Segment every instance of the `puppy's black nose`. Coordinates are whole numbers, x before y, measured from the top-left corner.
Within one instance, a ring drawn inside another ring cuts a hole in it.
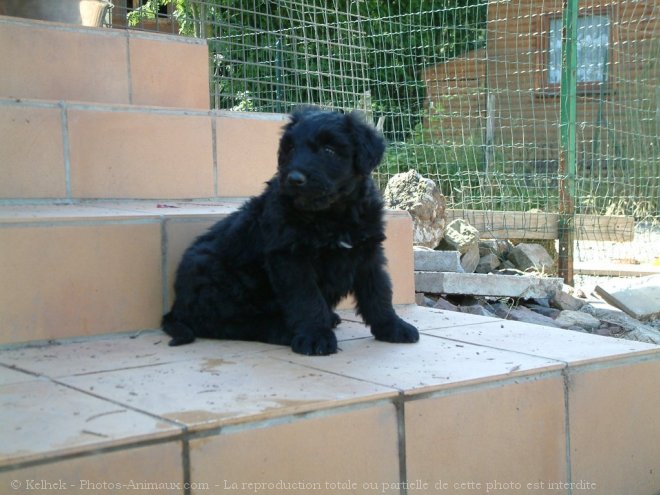
[[[300,187],[306,184],[307,179],[305,175],[298,171],[291,171],[287,176],[287,183],[292,186],[296,187]]]

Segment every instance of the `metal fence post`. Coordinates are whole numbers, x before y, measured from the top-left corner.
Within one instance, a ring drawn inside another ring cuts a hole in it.
[[[578,0],[563,0],[561,75],[560,100],[560,137],[559,170],[559,255],[558,265],[559,273],[566,284],[572,285],[574,274],[573,266],[575,231],[576,158],[576,108],[577,86],[577,36]]]

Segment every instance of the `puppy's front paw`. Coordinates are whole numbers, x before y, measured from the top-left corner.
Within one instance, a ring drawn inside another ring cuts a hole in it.
[[[292,341],[291,347],[294,352],[306,355],[329,355],[337,352],[337,340],[333,331],[329,330],[322,330],[314,332],[297,334]]]
[[[376,325],[372,326],[371,331],[375,338],[382,341],[393,343],[416,343],[419,339],[419,335],[418,331],[415,327],[397,316],[393,319],[385,324]]]
[[[342,321],[340,316],[337,313],[333,312],[332,311],[331,320],[331,324],[332,328],[336,328]]]

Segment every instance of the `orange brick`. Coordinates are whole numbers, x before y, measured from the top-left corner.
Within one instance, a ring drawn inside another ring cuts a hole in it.
[[[252,196],[261,193],[265,187],[265,182],[275,174],[277,167],[277,151],[279,141],[285,121],[285,117],[273,116],[267,116],[263,118],[240,118],[219,115],[216,120],[218,178],[218,195],[228,197]]]
[[[209,94],[208,49],[205,43],[183,42],[180,37],[162,36],[151,38],[135,33],[129,33],[132,104],[141,105],[209,109]]]
[[[392,405],[383,405],[329,416],[298,421],[288,424],[259,428],[190,441],[191,477],[231,490],[232,483],[238,484],[233,493],[239,493],[244,483],[265,484],[281,482],[282,493],[306,493],[401,493],[397,484],[399,480],[396,413]],[[309,483],[294,487],[293,483]],[[370,488],[370,483],[374,483],[376,488]],[[270,493],[280,491],[275,487]],[[339,486],[339,482],[349,484]],[[202,490],[193,490],[197,494]]]
[[[83,29],[69,30],[60,26],[52,26],[45,23],[16,23],[9,18],[0,19],[0,65],[2,72],[0,79],[0,95],[9,97],[101,102],[128,103],[128,67],[125,35],[118,31]]]
[[[160,248],[160,224],[154,223],[100,223],[95,225],[62,223],[21,226],[5,226],[0,229],[0,243],[2,250],[0,261],[0,279],[12,282],[0,285],[0,341],[4,343],[105,333],[158,327],[162,309],[161,261]]]
[[[66,196],[66,189],[61,110],[57,108],[37,108],[22,106],[0,106],[0,163],[2,163],[2,180],[0,180],[0,198],[61,198]]]
[[[85,198],[193,198],[214,196],[214,177],[212,151],[211,120],[207,115],[174,115],[165,113],[120,111],[69,110],[69,139],[71,151],[71,184],[73,197]]]

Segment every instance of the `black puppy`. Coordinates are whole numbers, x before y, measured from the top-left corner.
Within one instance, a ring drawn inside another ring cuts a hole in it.
[[[358,310],[376,339],[391,342],[416,342],[419,337],[417,329],[400,318],[394,313],[390,280],[384,269],[385,260],[382,245],[384,234],[382,201],[370,174],[383,157],[385,145],[379,134],[354,114],[344,114],[307,108],[293,113],[281,139],[278,154],[278,172],[261,195],[253,198],[239,210],[215,225],[186,251],[177,272],[175,286],[176,298],[171,311],[162,318],[163,330],[172,337],[170,345],[186,344],[198,337],[260,341],[275,344],[290,345],[295,352],[310,355],[325,355],[337,352],[337,342],[333,329],[341,321],[332,309],[349,292],[355,295]]]

